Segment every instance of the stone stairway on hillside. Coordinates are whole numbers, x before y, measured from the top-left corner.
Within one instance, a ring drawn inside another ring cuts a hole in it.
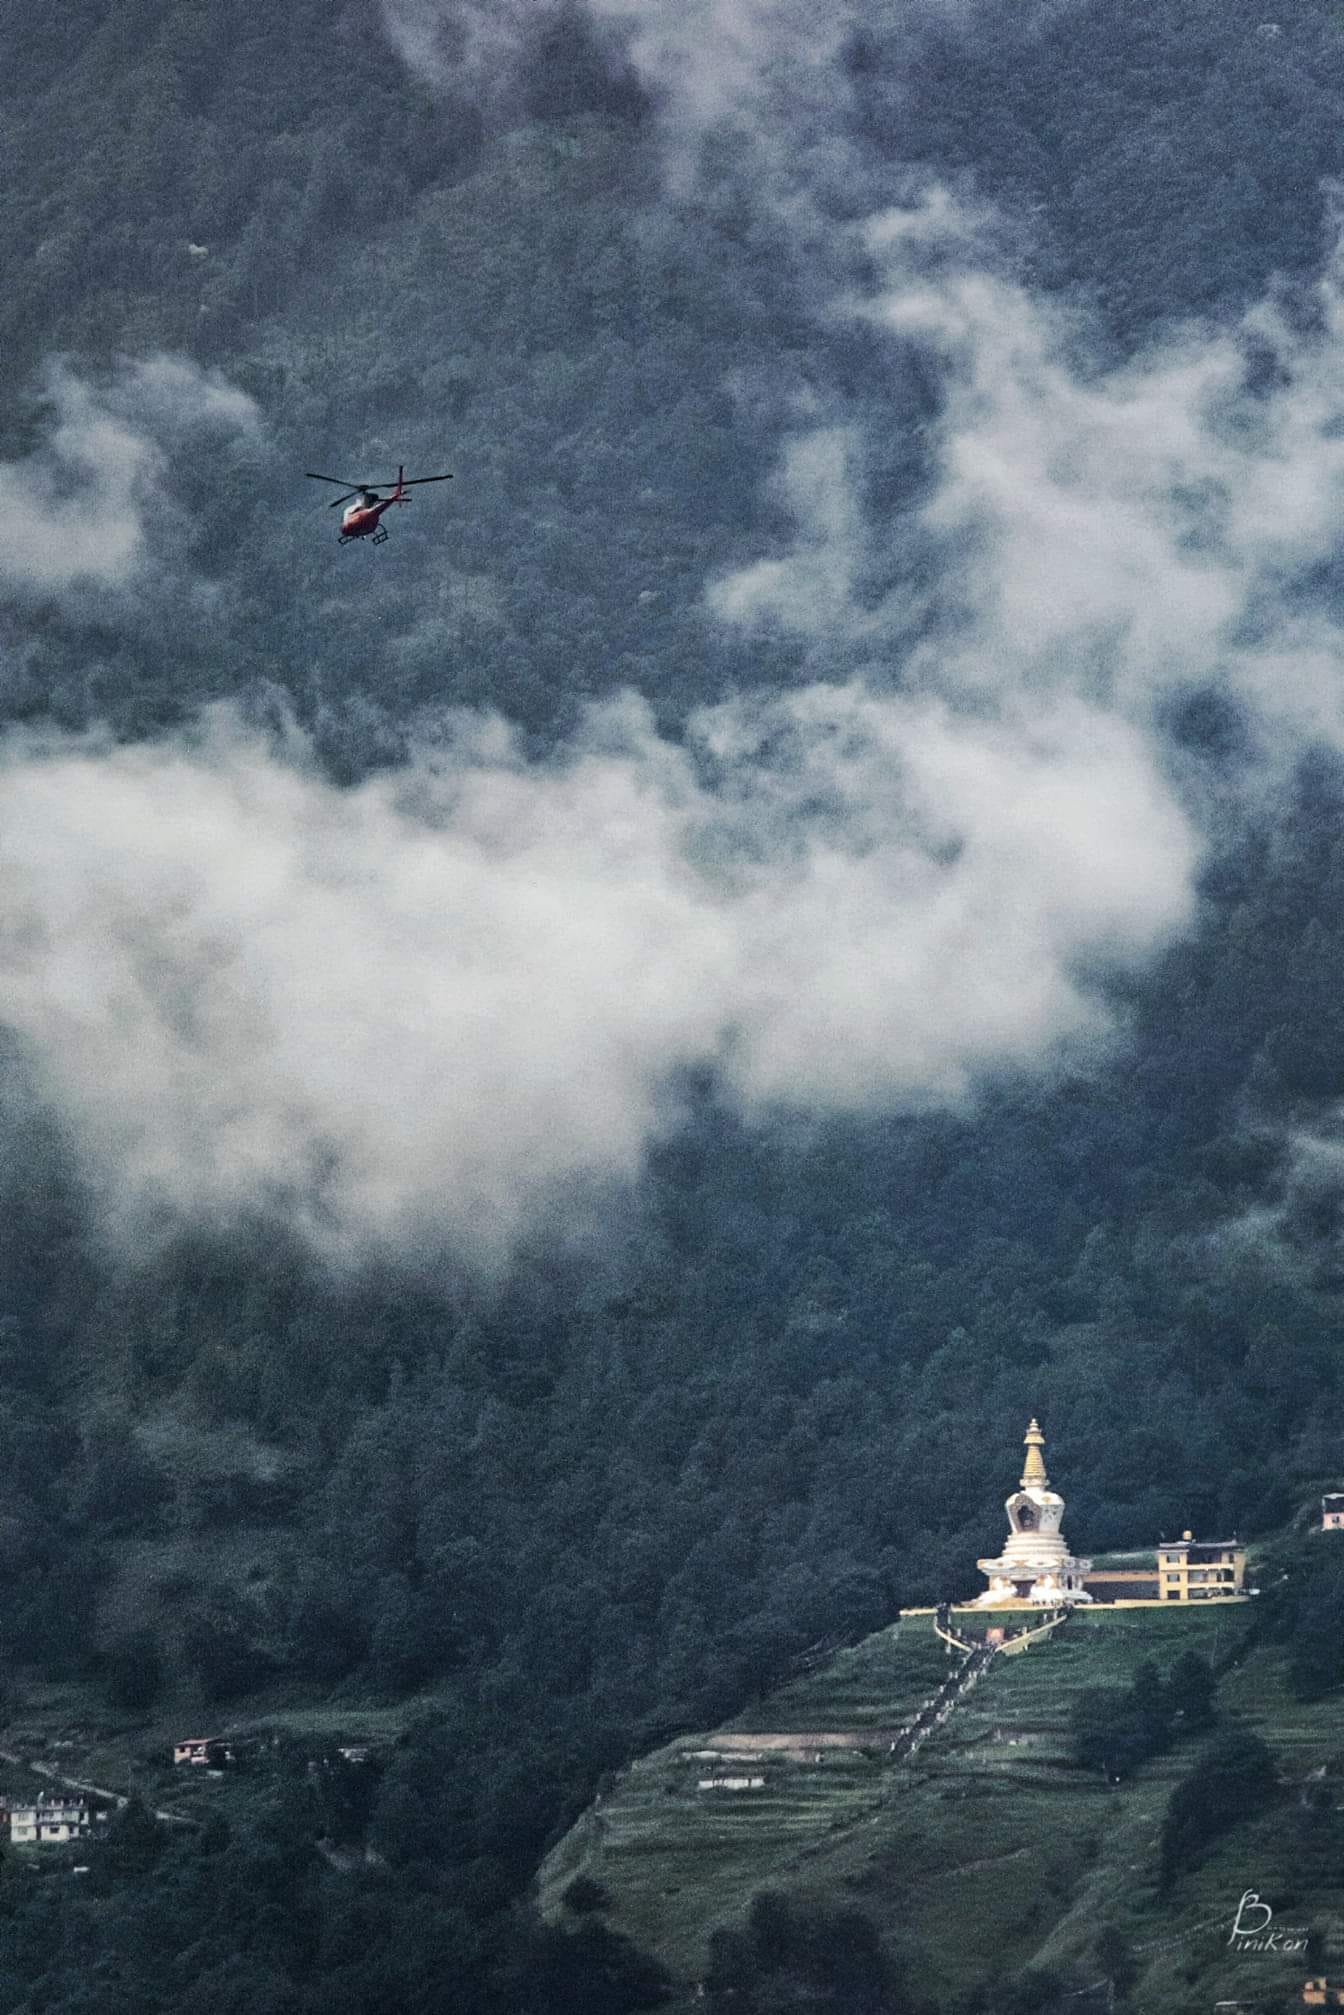
[[[1035,1622],[994,1641],[964,1637],[955,1627],[950,1605],[942,1605],[934,1614],[934,1630],[949,1649],[963,1652],[962,1662],[947,1677],[937,1694],[925,1704],[913,1723],[891,1744],[889,1755],[892,1762],[909,1761],[936,1730],[943,1727],[958,1704],[965,1700],[996,1657],[1018,1653],[1056,1633],[1067,1621],[1068,1609],[1048,1613]]]
[[[685,1759],[728,1766],[766,1759],[819,1760],[824,1753],[849,1749],[882,1755],[889,1763],[908,1761],[967,1698],[996,1657],[1013,1655],[1052,1635],[1067,1619],[1066,1609],[1037,1616],[1012,1633],[992,1638],[964,1636],[955,1626],[949,1605],[934,1612],[934,1631],[951,1652],[960,1654],[958,1662],[909,1720],[897,1725],[838,1726],[795,1728],[788,1732],[735,1729],[714,1744],[683,1752]],[[700,1789],[763,1788],[754,1781],[738,1786],[735,1779],[707,1780]]]
[[[890,1745],[889,1756],[891,1762],[909,1761],[932,1735],[945,1724],[956,1707],[974,1688],[996,1654],[996,1647],[981,1645],[967,1650],[964,1659],[949,1675],[932,1699],[926,1703],[914,1720]]]

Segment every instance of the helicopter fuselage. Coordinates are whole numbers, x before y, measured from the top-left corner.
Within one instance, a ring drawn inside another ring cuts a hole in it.
[[[383,513],[395,503],[409,502],[407,498],[395,494],[381,499],[374,493],[364,493],[343,512],[339,537],[342,542],[377,534]]]

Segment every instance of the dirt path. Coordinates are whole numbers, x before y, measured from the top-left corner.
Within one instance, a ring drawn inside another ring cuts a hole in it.
[[[98,1785],[63,1774],[52,1765],[5,1749],[0,1749],[0,1762],[27,1769],[65,1788],[95,1796],[117,1807],[122,1807],[128,1802],[126,1795]],[[200,1822],[190,1816],[164,1809],[152,1808],[153,1817],[169,1824],[195,1826]]]

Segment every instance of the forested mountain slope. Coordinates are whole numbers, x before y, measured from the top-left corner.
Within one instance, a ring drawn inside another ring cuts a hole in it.
[[[958,14],[865,3],[819,51],[776,9],[769,86],[750,39],[703,43],[727,97],[634,32],[616,7],[537,9],[488,46],[471,11],[304,3],[271,12],[88,0],[52,15],[2,5],[0,711],[6,724],[1,1303],[5,1477],[0,1628],[16,1716],[75,1685],[91,1714],[247,1715],[259,1701],[404,1700],[409,1735],[371,1822],[396,1879],[319,1863],[303,1809],[233,1841],[237,1898],[263,1894],[281,1861],[299,1907],[232,1959],[228,1924],[171,1983],[124,1974],[135,1908],[87,1912],[6,1889],[3,1965],[36,2007],[432,2008],[450,1942],[464,2007],[595,2005],[591,1948],[541,1961],[509,1911],[599,1775],[670,1728],[725,1716],[818,1637],[868,1632],[994,1544],[1020,1423],[1040,1413],[1080,1548],[1149,1543],[1163,1527],[1267,1529],[1339,1473],[1340,831],[1332,178],[1341,168],[1344,38],[1331,11],[1178,4],[1143,22],[1111,0]],[[312,469],[387,478],[399,462],[455,478],[419,496],[383,551],[340,551]],[[1311,1629],[1329,1637],[1331,1593],[1311,1591]],[[181,1896],[210,1887],[207,1842]]]

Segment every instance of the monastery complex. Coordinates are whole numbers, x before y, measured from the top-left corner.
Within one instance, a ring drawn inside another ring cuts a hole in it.
[[[1095,1570],[1091,1561],[1071,1554],[1062,1530],[1064,1498],[1051,1487],[1044,1460],[1044,1435],[1033,1417],[1025,1434],[1026,1457],[1018,1488],[1005,1502],[1010,1530],[1001,1554],[977,1562],[989,1585],[971,1605],[981,1609],[1027,1606],[1051,1608],[1098,1602],[1182,1602],[1245,1598],[1246,1550],[1238,1539],[1198,1543],[1188,1530],[1178,1540],[1159,1543],[1152,1565]]]

